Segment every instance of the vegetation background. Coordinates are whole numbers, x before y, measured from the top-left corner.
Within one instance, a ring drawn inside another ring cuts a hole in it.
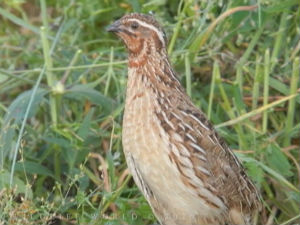
[[[117,0],[113,1],[89,0],[0,0],[0,208],[0,224],[134,224],[138,225],[156,223],[151,210],[128,174],[122,150],[121,137],[121,125],[125,94],[127,67],[127,51],[118,39],[105,31],[105,27],[124,14],[131,12],[154,12],[156,17],[164,27],[169,38],[169,48],[170,58],[178,73],[179,78],[196,105],[204,111],[241,160],[262,194],[264,208],[256,224],[299,224],[300,214],[299,210],[300,198],[299,187],[300,103],[299,90],[300,0],[207,0],[195,1],[187,0],[169,1]],[[250,5],[258,8],[235,8]]]

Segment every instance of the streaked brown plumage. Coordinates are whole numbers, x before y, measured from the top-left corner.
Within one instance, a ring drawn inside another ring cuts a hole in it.
[[[129,66],[125,110],[123,122],[123,146],[128,166],[137,185],[151,206],[154,213],[161,224],[171,225],[192,224],[210,225],[223,224],[250,224],[250,219],[260,206],[259,196],[256,189],[247,176],[239,161],[226,144],[218,135],[203,113],[195,107],[181,86],[169,62],[166,50],[166,38],[162,28],[152,16],[134,13],[126,15],[110,26],[108,30],[116,33],[124,42],[129,52]]]

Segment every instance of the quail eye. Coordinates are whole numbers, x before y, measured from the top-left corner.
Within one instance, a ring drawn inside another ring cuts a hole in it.
[[[131,28],[135,30],[136,29],[139,27],[138,23],[135,22],[131,24]]]

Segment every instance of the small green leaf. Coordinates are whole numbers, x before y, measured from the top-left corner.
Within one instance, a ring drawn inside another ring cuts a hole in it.
[[[32,162],[27,161],[23,162],[17,162],[15,168],[16,171],[20,171],[21,172],[25,170],[26,173],[35,174],[44,175],[54,177],[53,172],[46,167],[42,165],[35,162]]]
[[[66,94],[63,96],[73,99],[80,100],[84,98],[88,99],[90,101],[95,104],[100,105],[101,105],[106,112],[110,112],[113,109],[114,105],[115,105],[113,100],[105,96],[101,93],[92,88],[88,85],[76,85],[71,88],[67,90]]]
[[[32,94],[32,90],[28,90],[30,91],[26,91],[21,94],[13,101],[9,107],[5,117],[5,122],[9,122],[10,120],[15,119],[15,123],[20,123],[24,117],[30,98]],[[48,92],[44,89],[39,88],[36,92],[36,94],[33,101],[31,109],[30,109],[28,118],[34,116],[41,102],[43,101],[45,95]]]
[[[282,175],[288,177],[293,175],[293,173],[291,171],[291,166],[288,160],[284,154],[277,145],[273,144],[272,144],[268,146],[267,153],[267,161],[269,166],[273,169],[278,172]]]
[[[256,163],[252,161],[245,163],[245,165],[247,169],[247,171],[249,175],[256,184],[260,185],[262,183],[264,174],[263,170],[259,167],[258,167]]]
[[[79,188],[81,191],[85,191],[88,187],[90,183],[90,181],[87,175],[83,175],[79,178],[78,183],[79,181]]]
[[[238,158],[245,162],[252,162],[258,166],[259,166],[266,172],[271,175],[280,182],[286,186],[290,188],[298,193],[300,192],[298,188],[294,186],[294,185],[278,172],[273,169],[269,167],[263,163],[247,156],[243,154],[235,154],[239,157]]]
[[[33,194],[31,188],[30,190],[30,186],[25,184],[24,181],[15,175],[14,177],[13,184],[12,186],[16,188],[16,194],[21,194],[19,193],[25,194],[26,197],[31,199]],[[4,188],[9,188],[10,186],[10,173],[8,172],[9,171],[4,170],[0,171],[0,190],[2,190]]]
[[[62,148],[70,148],[71,146],[70,142],[66,139],[57,137],[44,137],[46,138],[42,138],[48,143],[50,143],[54,145],[59,146]]]
[[[274,1],[277,3],[273,4],[272,4],[268,7],[265,8],[267,9],[263,10],[268,13],[278,13],[282,12],[286,10],[289,10],[289,8],[295,5],[299,4],[299,0],[287,0],[283,1]]]
[[[34,32],[38,34],[39,34],[39,29],[36,27],[28,23],[22,19],[18,17],[17,17],[13,14],[8,11],[3,9],[4,8],[0,8],[0,15],[14,23],[18,25]]]
[[[78,134],[81,138],[85,139],[87,137],[91,123],[91,120],[94,113],[94,109],[92,108],[85,117],[80,127],[79,126]]]
[[[0,83],[1,83],[7,80],[8,76],[3,75],[5,74],[0,73]]]
[[[4,168],[3,167],[6,161],[5,160],[6,157],[9,152],[11,152],[15,144],[14,138],[16,134],[16,128],[14,127],[8,126],[0,128],[2,129],[0,133],[0,153],[1,151],[0,158],[0,168]]]

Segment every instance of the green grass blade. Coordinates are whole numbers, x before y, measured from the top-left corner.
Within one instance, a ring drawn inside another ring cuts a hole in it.
[[[49,28],[48,23],[47,14],[47,10],[46,1],[44,0],[40,0],[41,12],[42,21],[44,28],[45,26],[46,31],[48,31],[48,26]]]
[[[46,74],[48,86],[52,89],[54,87],[56,80],[51,70],[53,66],[52,58],[51,57],[50,52],[49,43],[46,37],[46,35],[47,31],[45,27],[42,27],[40,28],[41,32],[41,36],[43,49],[44,59],[46,67]],[[52,125],[55,127],[57,124],[57,115],[56,100],[52,93],[49,96],[50,108],[50,112],[52,121]]]
[[[20,26],[32,31],[37,34],[41,33],[40,32],[38,28],[30,24],[29,24],[23,20],[19,18],[7,11],[0,7],[0,15],[3,16],[3,17],[8,19],[14,23]]]
[[[259,61],[260,61],[260,57],[257,55],[256,54],[256,59],[255,74],[253,87],[252,96],[252,110],[253,110],[258,107],[257,106],[259,94],[259,88],[261,80],[261,67]]]
[[[186,89],[187,93],[191,98],[192,94],[191,75],[191,69],[190,60],[188,56],[188,54],[186,54],[185,57],[185,68],[186,84]]]
[[[284,141],[284,146],[289,146],[290,144],[290,140],[291,138],[289,134],[292,129],[295,118],[294,119],[296,109],[295,104],[296,106],[296,99],[294,98],[289,100],[288,110],[287,114],[286,127],[285,126],[286,133],[286,137]],[[297,89],[299,80],[299,68],[300,64],[299,63],[299,57],[295,58],[295,59],[293,63],[293,67],[292,78],[290,82],[290,94],[292,95],[297,93]]]
[[[236,65],[237,67],[240,66],[244,66],[244,65],[248,59],[254,48],[258,42],[259,39],[264,29],[265,24],[263,24],[257,31],[250,42],[248,47],[241,58],[240,59],[237,63]]]
[[[78,60],[79,56],[81,55],[82,51],[80,48],[79,50],[77,50],[69,65],[68,69],[66,70],[61,80],[60,79],[60,83],[65,84],[65,83],[71,72],[71,71],[70,67],[74,66]]]
[[[251,11],[256,9],[258,7],[255,5],[253,6],[242,6],[230,9],[225,12],[218,17],[215,21],[210,24],[210,26],[193,41],[189,48],[189,52],[191,52],[191,60],[193,61],[195,58],[197,52],[198,52],[208,39],[218,24],[229,16],[237,12],[242,11]]]
[[[217,61],[214,61],[213,70],[212,78],[210,88],[210,92],[209,99],[207,115],[209,120],[211,118],[212,106],[213,101],[214,93],[216,78],[216,77],[220,77],[220,73],[219,66]]]
[[[264,62],[264,88],[263,105],[264,107],[268,105],[269,91],[269,84],[270,66],[270,56],[269,49],[267,49],[265,53]],[[268,123],[268,113],[266,109],[263,114],[262,129],[264,134],[265,132],[266,134]]]
[[[243,91],[243,77],[242,66],[238,66],[236,70],[236,81],[235,81],[238,85],[239,89],[242,95]]]
[[[184,3],[184,6],[182,10],[179,14],[177,22],[173,32],[173,34],[168,47],[168,54],[171,55],[175,44],[175,42],[177,38],[181,28],[182,21],[184,17],[184,14],[188,6],[190,6],[191,2],[190,0],[186,1],[181,1],[181,4]]]
[[[217,128],[219,128],[232,125],[239,123],[239,122],[252,117],[265,111],[270,109],[291,99],[295,98],[300,94],[298,93],[291,95],[281,98],[281,99],[268,104],[254,110],[248,113],[242,115],[238,117],[228,121],[215,126]]]
[[[17,156],[21,142],[27,120],[31,107],[35,97],[37,91],[40,83],[42,79],[46,69],[46,67],[44,67],[40,74],[36,83],[33,89],[32,94],[30,97],[30,99],[27,107],[26,110],[19,133],[14,151],[14,152],[11,169],[10,178],[10,186],[12,189],[14,175],[15,167]]]
[[[270,71],[274,71],[273,70],[278,61],[278,56],[280,52],[280,50],[283,44],[283,38],[285,35],[286,28],[288,19],[288,11],[282,12],[281,19],[278,31],[276,37],[273,50],[272,53],[270,61],[271,62],[271,66]]]
[[[107,96],[109,89],[111,81],[111,79],[113,75],[114,71],[113,72],[113,67],[114,53],[114,49],[115,48],[111,47],[110,56],[110,62],[107,72],[107,79],[104,92],[104,95]]]

